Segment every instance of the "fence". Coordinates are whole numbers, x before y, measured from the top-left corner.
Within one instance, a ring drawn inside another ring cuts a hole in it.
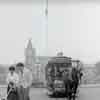
[[[6,96],[7,90],[7,85],[0,85],[0,98],[4,98]]]

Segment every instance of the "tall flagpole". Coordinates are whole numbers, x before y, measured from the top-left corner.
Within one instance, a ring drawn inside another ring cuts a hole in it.
[[[46,0],[46,5],[45,14],[48,19],[48,0]]]
[[[45,49],[46,52],[46,56],[48,56],[48,0],[45,0],[45,36],[46,42],[45,40],[46,44],[45,42],[46,46],[46,49],[45,47],[46,50]],[[44,85],[46,85],[46,81],[44,77]]]
[[[46,0],[45,3],[46,3],[45,10],[45,20],[46,26],[45,26],[46,38],[46,50],[47,48],[46,52],[47,50],[46,55],[48,55],[48,0]]]

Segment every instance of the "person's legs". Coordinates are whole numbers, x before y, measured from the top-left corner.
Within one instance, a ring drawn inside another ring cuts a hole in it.
[[[18,100],[18,98],[16,97],[18,97],[16,89],[12,88],[12,90],[10,87],[9,91],[11,92],[8,93],[7,100]]]
[[[21,100],[20,93],[20,87],[17,87],[16,89],[18,97],[18,100]]]
[[[27,87],[27,94],[28,100],[30,100],[30,93],[29,95],[30,91],[30,87]]]
[[[18,100],[24,100],[24,90],[22,86],[18,87],[17,88]]]
[[[7,91],[7,95],[10,89],[9,85],[8,84]]]
[[[29,94],[30,88],[28,87],[26,88],[24,88],[24,100],[30,100]]]

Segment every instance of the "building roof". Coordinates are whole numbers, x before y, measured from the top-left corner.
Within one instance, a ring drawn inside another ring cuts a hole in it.
[[[36,56],[36,58],[40,61],[47,61],[52,58],[48,56]]]

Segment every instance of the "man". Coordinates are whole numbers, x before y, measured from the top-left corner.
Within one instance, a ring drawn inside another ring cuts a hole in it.
[[[19,86],[18,90],[19,94],[19,100],[30,100],[29,95],[30,85],[31,87],[32,81],[32,74],[30,70],[28,68],[24,67],[24,64],[23,63],[19,63],[16,65],[16,69],[18,73],[19,77]]]
[[[70,69],[65,70],[63,74],[63,77],[65,88],[66,97],[71,98],[71,94],[72,90],[71,86],[72,84],[72,79],[71,68],[68,68]]]
[[[74,97],[77,93],[78,86],[79,84],[79,73],[77,69],[77,68],[74,67],[72,70],[72,74],[73,84],[73,91],[74,89],[73,93],[74,91]]]
[[[83,73],[82,69],[80,69],[79,72],[79,85],[80,85],[82,81]]]

